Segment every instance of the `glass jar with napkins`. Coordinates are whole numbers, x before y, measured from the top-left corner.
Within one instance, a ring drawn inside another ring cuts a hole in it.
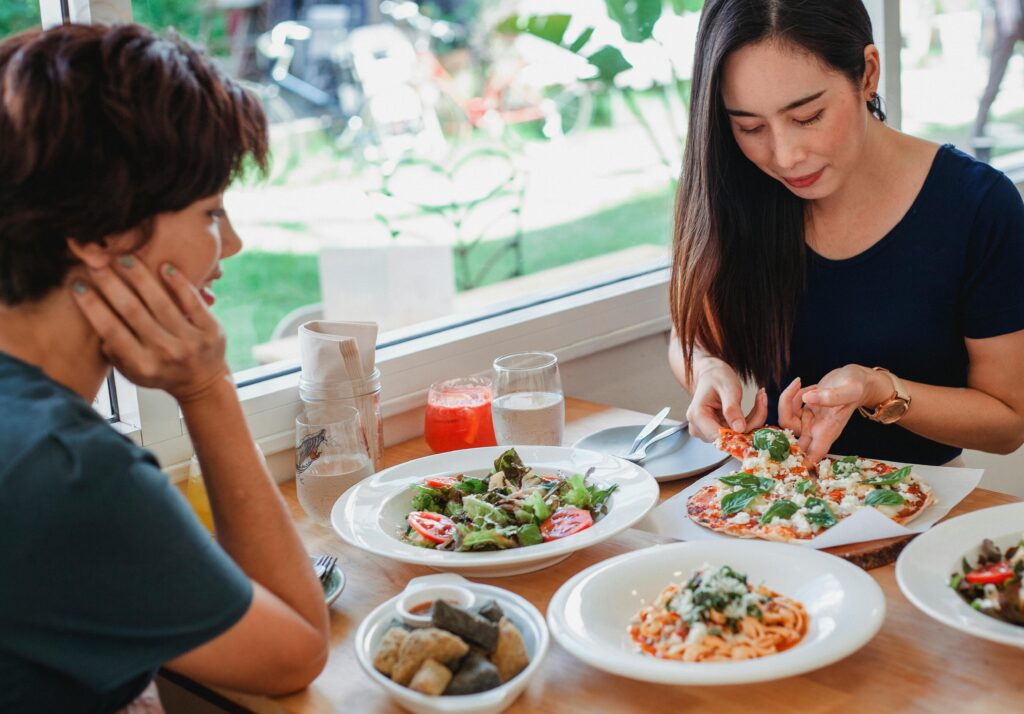
[[[302,325],[299,330],[301,369],[299,392],[305,414],[313,419],[331,421],[332,412],[344,412],[343,407],[353,407],[359,412],[361,424],[375,472],[383,467],[383,430],[380,409],[381,382],[379,369],[375,368],[375,348],[378,328],[377,323],[312,321]]]

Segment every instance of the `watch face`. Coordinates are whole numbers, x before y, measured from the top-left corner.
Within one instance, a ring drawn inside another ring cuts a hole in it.
[[[897,399],[887,404],[880,406],[875,415],[875,420],[885,424],[890,424],[898,420],[907,412],[909,405],[906,401]]]

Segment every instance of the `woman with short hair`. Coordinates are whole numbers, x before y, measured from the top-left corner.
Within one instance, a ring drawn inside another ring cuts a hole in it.
[[[266,123],[258,103],[187,44],[132,25],[112,27],[70,25],[14,36],[0,44],[0,405],[0,711],[96,712],[117,710],[135,699],[162,665],[207,684],[271,695],[302,689],[322,670],[327,654],[328,620],[323,594],[288,513],[247,428],[227,365],[223,332],[209,310],[222,262],[242,247],[223,209],[223,192],[247,163],[264,167],[268,153]],[[119,435],[90,405],[113,366],[138,386],[164,390],[177,400],[203,470],[218,532],[214,543],[148,452]]]

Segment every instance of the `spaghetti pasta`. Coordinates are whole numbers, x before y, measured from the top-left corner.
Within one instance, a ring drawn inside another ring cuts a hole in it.
[[[642,608],[629,625],[630,636],[641,652],[659,658],[686,662],[739,661],[778,653],[796,645],[808,631],[808,615],[800,603],[780,595],[762,585],[755,588],[747,583],[746,576],[735,572],[728,565],[717,568],[705,565],[695,571],[686,583],[672,583],[665,587],[653,603]]]

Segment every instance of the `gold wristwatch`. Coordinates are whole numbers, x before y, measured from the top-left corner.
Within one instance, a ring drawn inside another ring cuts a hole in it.
[[[911,397],[904,387],[901,381],[892,373],[886,369],[874,366],[873,370],[885,373],[893,384],[893,394],[870,411],[862,406],[858,407],[859,413],[866,418],[884,424],[892,424],[900,420],[908,412],[911,402]]]

